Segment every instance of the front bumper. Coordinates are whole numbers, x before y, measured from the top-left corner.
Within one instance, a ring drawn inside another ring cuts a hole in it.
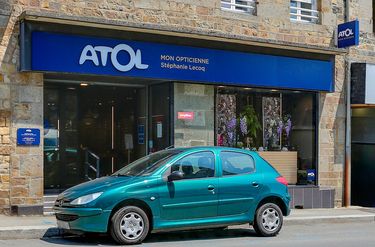
[[[78,208],[56,207],[55,205],[54,210],[56,217],[59,226],[71,230],[75,230],[87,232],[107,232],[109,219],[112,210],[103,210],[99,208]]]

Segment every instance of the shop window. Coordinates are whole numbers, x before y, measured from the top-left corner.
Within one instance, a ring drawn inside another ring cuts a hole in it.
[[[202,85],[182,83],[174,83],[174,143],[175,147],[188,146],[199,146],[214,145],[214,86],[208,85]]]
[[[290,3],[290,19],[293,21],[303,22],[310,23],[318,23],[319,21],[319,14],[317,0],[291,0]]]
[[[235,12],[246,13],[250,14],[255,15],[256,11],[256,7],[257,1],[255,0],[221,0],[221,8],[224,10],[234,11]]]
[[[218,87],[216,101],[216,145],[241,148],[256,151],[267,157],[275,157],[278,159],[294,159],[294,167],[281,167],[281,169],[289,169],[288,171],[291,175],[289,180],[291,184],[314,184],[316,171],[316,118],[315,93],[288,91],[267,90],[261,89],[226,87]],[[280,160],[280,165],[285,160]]]
[[[220,155],[222,167],[223,176],[231,175],[235,175],[251,173],[255,171],[255,167],[253,158],[246,154],[234,152],[221,152]]]

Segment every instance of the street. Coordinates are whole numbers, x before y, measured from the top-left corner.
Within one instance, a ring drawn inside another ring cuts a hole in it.
[[[151,234],[142,246],[161,246],[165,247],[172,246],[213,246],[217,247],[222,246],[254,246],[259,247],[278,246],[282,247],[297,246],[309,247],[324,246],[338,246],[342,247],[357,246],[364,247],[369,246],[373,247],[375,242],[375,223],[364,223],[319,224],[307,225],[285,225],[278,237],[268,238],[257,237],[252,229],[243,229],[236,227],[232,227],[226,230],[208,230],[185,232]],[[97,236],[81,237],[73,236],[75,237],[19,240],[4,240],[0,241],[0,247],[38,247],[53,246],[57,247],[64,246],[117,246],[108,236]]]

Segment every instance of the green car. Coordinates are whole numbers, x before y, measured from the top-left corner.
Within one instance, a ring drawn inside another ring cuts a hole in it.
[[[141,243],[150,232],[182,230],[187,230],[201,228],[219,228],[239,224],[247,223],[251,224],[259,235],[266,236],[275,236],[281,229],[283,222],[283,216],[287,216],[290,212],[289,205],[290,198],[287,187],[287,181],[269,164],[255,152],[240,149],[217,147],[192,147],[170,149],[157,152],[144,157],[128,165],[110,176],[104,177],[72,187],[58,196],[54,208],[58,226],[62,228],[87,232],[109,232],[115,241],[121,244],[132,244]]]

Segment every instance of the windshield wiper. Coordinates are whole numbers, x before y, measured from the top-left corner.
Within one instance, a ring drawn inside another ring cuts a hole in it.
[[[124,177],[129,177],[129,175],[121,174],[115,174],[110,176]]]

